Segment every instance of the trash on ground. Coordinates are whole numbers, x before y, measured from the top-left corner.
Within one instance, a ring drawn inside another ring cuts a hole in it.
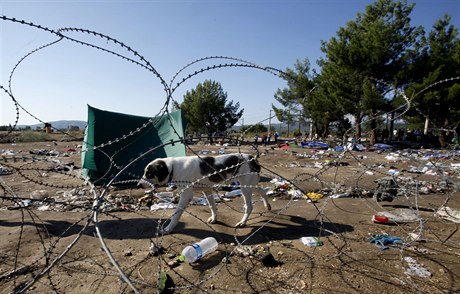
[[[433,276],[432,275],[432,273],[427,269],[419,264],[414,258],[410,257],[404,257],[404,261],[406,262],[409,267],[405,269],[405,273],[411,276],[416,276],[425,278]]]
[[[326,149],[330,147],[330,145],[326,143],[317,141],[314,141],[310,142],[301,142],[301,148],[305,148],[322,149]]]
[[[7,169],[0,165],[0,175],[9,175],[13,173],[12,171]]]
[[[377,143],[373,145],[370,148],[370,150],[376,151],[379,150],[386,150],[386,151],[390,150],[394,150],[395,148],[396,147],[386,144],[381,143]]]
[[[383,250],[388,249],[391,245],[404,244],[403,240],[401,238],[384,234],[379,234],[377,235],[373,235],[369,240],[370,243],[373,243],[378,247]]]
[[[236,197],[242,195],[242,193],[241,189],[234,189],[236,190],[229,191],[225,193],[225,197]]]
[[[217,249],[218,245],[218,244],[215,238],[211,237],[208,237],[198,242],[191,245],[185,247],[182,251],[181,256],[185,257],[184,258],[184,261],[188,263],[193,263],[202,258],[206,255],[213,252]]]
[[[323,198],[324,196],[323,194],[312,192],[310,192],[306,194],[302,197],[313,201],[316,200]]]
[[[372,217],[372,221],[376,223],[383,223],[387,224],[396,223],[405,223],[416,222],[420,220],[420,218],[414,210],[410,209],[396,209],[390,212],[388,211],[382,211],[377,213]]]
[[[301,237],[300,239],[302,243],[306,246],[313,247],[322,246],[324,242],[320,241],[319,237]]]
[[[174,204],[170,203],[157,203],[152,205],[151,204],[150,210],[152,211],[156,211],[162,209],[173,209],[177,207]]]
[[[451,221],[455,223],[460,223],[460,211],[458,210],[451,209],[450,207],[444,206],[443,205],[435,214],[435,215],[443,219]]]
[[[44,190],[34,190],[36,191],[32,191],[30,195],[30,199],[37,200],[43,200],[50,197],[48,191]]]
[[[421,233],[417,233],[411,232],[413,233],[409,233],[409,236],[412,241],[417,242],[426,242],[426,239],[423,238]]]
[[[373,198],[378,202],[382,201],[386,201],[391,202],[397,195],[398,189],[398,185],[394,178],[392,177],[384,177],[377,180],[376,179],[377,185],[377,187],[374,193],[374,194]]]

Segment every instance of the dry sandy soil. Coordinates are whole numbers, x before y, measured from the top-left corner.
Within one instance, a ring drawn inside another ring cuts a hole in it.
[[[459,171],[450,164],[460,162],[460,156],[445,152],[440,154],[428,151],[402,155],[394,161],[388,159],[389,152],[350,152],[342,153],[296,148],[285,149],[262,147],[259,160],[263,168],[261,187],[273,187],[269,180],[279,177],[289,180],[304,192],[318,192],[325,196],[314,202],[284,194],[269,197],[273,209],[267,212],[256,194],[254,198],[254,211],[245,228],[233,228],[242,216],[242,198],[232,198],[219,202],[219,221],[212,225],[205,223],[211,213],[205,205],[190,205],[172,234],[158,237],[156,229],[167,221],[173,209],[150,211],[148,204],[137,200],[144,195],[144,189],[112,188],[106,189],[102,212],[92,210],[93,196],[89,186],[77,176],[80,172],[80,142],[43,142],[45,143],[0,144],[2,153],[8,150],[14,153],[0,159],[3,169],[14,173],[0,175],[0,236],[0,293],[9,293],[26,288],[28,293],[131,293],[133,287],[142,293],[152,293],[161,288],[163,273],[167,276],[165,293],[460,293],[460,235],[458,223],[438,216],[435,212],[444,206],[460,211]],[[219,243],[218,250],[193,264],[176,262],[177,257],[184,247],[207,236],[215,237]],[[377,202],[371,197],[378,185],[374,180],[387,176],[390,169],[398,170],[398,196],[393,202]],[[373,223],[372,216],[382,211],[412,213],[418,217],[414,221],[389,224]],[[390,244],[386,250],[369,241],[371,237],[380,234],[401,238],[403,243]],[[299,239],[306,236],[319,236],[323,246],[307,247]],[[427,166],[429,159],[438,165],[434,172],[412,173],[408,170]],[[45,189],[48,199],[28,201],[32,192]],[[104,245],[133,286],[124,281],[104,249]],[[34,149],[56,150],[60,155],[54,156],[29,154]],[[191,149],[216,151],[221,147],[193,145]],[[63,165],[74,162],[74,169],[63,171]],[[331,198],[333,194],[344,194],[355,197]],[[226,153],[239,150],[235,147],[227,147]],[[241,151],[254,152],[248,146]],[[102,193],[102,187],[97,187],[96,193]],[[10,200],[13,196],[26,199]],[[420,236],[416,241],[410,234]]]

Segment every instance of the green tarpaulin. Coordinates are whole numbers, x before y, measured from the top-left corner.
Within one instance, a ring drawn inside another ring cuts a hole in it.
[[[163,157],[185,156],[185,145],[176,141],[184,137],[185,123],[181,110],[153,118],[106,111],[95,108],[88,105],[88,122],[85,137],[82,156],[82,163],[83,175],[96,184],[104,184],[111,180],[128,164],[133,163],[126,170],[115,179],[114,184],[122,181],[130,183],[126,180],[137,180],[142,176],[144,167],[153,159]],[[141,155],[154,148],[155,150],[140,158]]]

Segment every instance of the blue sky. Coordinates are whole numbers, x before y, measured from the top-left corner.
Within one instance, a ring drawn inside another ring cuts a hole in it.
[[[365,11],[365,7],[374,1],[360,0],[333,0],[201,1],[26,1],[0,1],[0,14],[34,23],[55,30],[62,28],[81,28],[107,35],[127,45],[144,57],[168,83],[182,67],[198,59],[211,56],[224,56],[238,58],[263,66],[268,66],[283,70],[294,65],[296,60],[308,58],[315,69],[317,60],[321,57],[320,40],[328,41],[347,21],[355,19],[356,13]],[[166,95],[159,79],[149,71],[137,65],[107,53],[65,39],[32,55],[17,66],[11,81],[14,98],[31,114],[42,121],[87,119],[87,105],[107,110],[145,116],[156,116],[165,102]],[[267,123],[272,103],[278,105],[273,96],[277,89],[286,87],[285,81],[264,71],[244,68],[224,68],[205,72],[188,80],[175,91],[173,98],[180,103],[185,92],[207,79],[220,82],[230,101],[240,102],[240,108],[244,108],[243,119],[237,124]],[[8,88],[11,71],[21,58],[33,50],[57,39],[55,35],[42,30],[0,19],[1,85]],[[413,26],[423,25],[428,32],[435,21],[447,13],[452,17],[452,24],[460,29],[460,0],[422,0],[415,1],[416,5],[412,13]],[[82,33],[70,32],[65,35],[94,44],[127,56],[134,57],[128,51],[101,38]],[[16,111],[10,97],[2,91],[0,103],[0,125],[14,124]],[[177,81],[203,67],[229,62],[224,60],[213,60],[190,67]],[[40,122],[20,109],[19,124],[34,124]]]

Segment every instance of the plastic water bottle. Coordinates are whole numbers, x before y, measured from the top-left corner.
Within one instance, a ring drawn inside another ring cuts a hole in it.
[[[208,237],[198,242],[184,248],[181,254],[185,261],[189,263],[192,263],[200,259],[204,256],[216,250],[218,246],[218,244],[215,238],[211,237]]]

